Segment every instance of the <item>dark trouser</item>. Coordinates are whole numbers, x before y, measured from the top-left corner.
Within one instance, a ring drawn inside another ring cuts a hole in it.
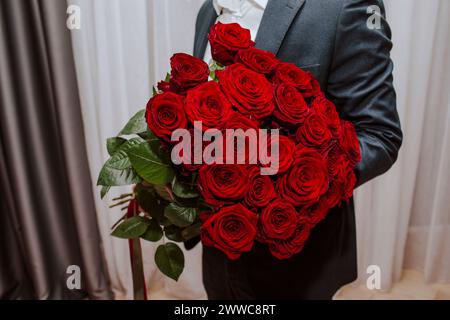
[[[286,260],[278,260],[272,256],[265,245],[256,243],[252,251],[244,254],[236,261],[228,260],[222,252],[214,248],[203,247],[203,280],[209,299],[306,299],[330,300],[341,286],[354,280],[357,274],[356,257],[356,238],[353,203],[348,204],[332,210],[326,219],[316,226],[302,252]]]

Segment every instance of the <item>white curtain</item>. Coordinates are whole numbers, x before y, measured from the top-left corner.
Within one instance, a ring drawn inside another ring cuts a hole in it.
[[[386,10],[393,34],[394,49],[391,54],[395,65],[394,78],[398,99],[398,110],[401,118],[404,140],[398,161],[388,173],[357,190],[356,195],[356,205],[358,244],[359,280],[364,283],[367,277],[366,270],[369,265],[378,265],[381,270],[381,284],[383,289],[389,289],[393,281],[399,280],[403,268],[411,268],[423,271],[428,282],[450,282],[450,207],[448,199],[450,183],[450,169],[448,165],[450,158],[449,140],[450,128],[450,89],[450,24],[448,18],[450,14],[450,0],[385,0]]]
[[[399,160],[390,172],[357,190],[356,199],[360,281],[365,281],[367,265],[377,265],[381,267],[382,286],[387,289],[393,281],[397,280],[405,267],[423,270],[429,282],[450,281],[450,246],[450,211],[446,196],[450,187],[450,170],[447,165],[450,160],[450,123],[449,86],[450,64],[449,60],[450,0],[386,0],[389,21],[393,30],[395,74],[395,81],[398,94],[398,106],[405,137]],[[75,58],[84,118],[89,160],[94,184],[102,164],[107,158],[105,139],[117,133],[132,114],[144,107],[151,93],[151,86],[164,77],[169,68],[169,57],[176,52],[192,52],[195,17],[203,0],[68,0],[69,3],[78,5],[81,10],[81,29],[72,31]],[[118,298],[132,298],[129,258],[127,242],[110,236],[110,227],[121,216],[120,209],[108,209],[111,198],[127,190],[123,188],[110,191],[111,195],[102,201],[96,192],[98,218],[101,229],[105,254],[114,290]],[[151,297],[197,299],[206,297],[201,282],[201,247],[186,253],[186,268],[178,283],[162,277],[153,264],[155,245],[147,242],[143,246],[146,277]]]
[[[105,145],[106,139],[117,134],[129,118],[137,111],[144,108],[156,81],[163,78],[169,69],[169,57],[176,52],[192,52],[195,17],[203,0],[157,0],[153,1],[137,0],[68,0],[69,4],[79,5],[81,12],[81,29],[72,31],[73,45],[83,112],[88,153],[93,184],[103,163],[108,157]],[[101,200],[97,191],[95,195],[98,218],[101,230],[105,254],[113,288],[118,298],[132,298],[132,287],[128,245],[126,241],[110,237],[110,228],[122,214],[119,209],[108,209],[111,198],[129,190],[125,188],[112,188],[109,196]],[[178,283],[164,278],[154,266],[153,258],[156,245],[143,240],[143,249],[146,277],[150,296],[164,292],[169,298],[201,298],[205,296],[201,281],[201,250],[200,246],[186,254],[186,269]]]

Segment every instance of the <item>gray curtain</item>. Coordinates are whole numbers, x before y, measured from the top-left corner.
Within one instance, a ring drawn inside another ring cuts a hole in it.
[[[67,2],[58,0],[0,0],[0,222],[0,299],[76,299],[85,298],[100,299],[112,297],[104,261],[96,217],[86,154],[80,106],[69,31],[65,26]],[[68,289],[66,282],[69,275],[66,271],[69,265],[78,265],[81,270],[81,289]]]

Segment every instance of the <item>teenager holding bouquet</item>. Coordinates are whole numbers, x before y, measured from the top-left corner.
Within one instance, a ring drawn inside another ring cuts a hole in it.
[[[383,1],[370,0],[206,0],[197,17],[194,55],[209,62],[212,57],[226,65],[228,60],[249,63],[246,56],[237,56],[237,52],[231,49],[252,40],[256,42],[255,47],[272,52],[282,61],[292,63],[315,76],[326,96],[335,104],[340,117],[351,122],[356,128],[362,158],[355,167],[356,185],[360,185],[387,171],[395,161],[402,141],[402,134],[396,107],[396,99],[392,76],[393,65],[389,55],[392,47],[390,29],[384,17]],[[209,246],[203,246],[203,274],[205,288],[210,299],[330,299],[341,286],[354,280],[357,274],[355,216],[352,199],[333,208],[311,231],[308,239],[300,252],[286,259],[283,254],[288,248],[272,250],[266,245],[256,241],[252,250],[241,255],[239,259],[229,259],[223,251]],[[282,201],[273,201],[265,208],[260,220],[276,211],[288,220],[295,216],[290,205]],[[251,36],[233,28],[223,28],[210,35],[211,47],[208,43],[208,34],[215,22],[227,23],[237,23],[250,30]],[[369,7],[374,5],[381,9],[382,15],[380,28],[369,28],[367,24]],[[299,197],[296,192],[290,199],[289,182],[283,181],[276,188],[295,204],[305,204],[309,200]],[[302,239],[303,230],[289,230],[289,226],[272,228],[266,223],[267,228],[261,233],[273,237],[279,236],[276,231],[298,232],[298,239]],[[306,133],[297,132],[297,140],[304,145],[319,143],[316,136],[312,137]],[[239,204],[231,211],[249,215],[247,208]],[[278,121],[283,122],[286,115],[279,111],[272,114]],[[289,80],[282,74],[291,74],[289,70],[280,71],[280,82],[284,83]],[[258,72],[263,73],[268,64],[258,63]],[[198,240],[186,242],[188,248],[194,246]],[[287,148],[285,143],[280,142],[280,148]],[[253,201],[249,195],[244,201]],[[296,157],[306,157],[300,152]],[[268,190],[268,198],[274,191]]]

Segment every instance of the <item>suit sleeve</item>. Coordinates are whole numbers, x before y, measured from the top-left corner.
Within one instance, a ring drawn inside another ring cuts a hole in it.
[[[360,185],[387,171],[397,159],[398,152],[402,142],[402,134],[396,106],[396,95],[393,85],[393,64],[390,58],[390,51],[392,47],[390,28],[385,18],[384,6],[382,1],[367,1],[343,0],[337,27],[333,60],[331,66],[327,90],[329,97],[336,105],[341,117],[352,122],[355,126],[359,140],[362,158],[356,169],[357,185]],[[367,12],[369,7],[375,5],[381,10],[380,24],[378,29],[369,28],[367,22],[371,14]]]

